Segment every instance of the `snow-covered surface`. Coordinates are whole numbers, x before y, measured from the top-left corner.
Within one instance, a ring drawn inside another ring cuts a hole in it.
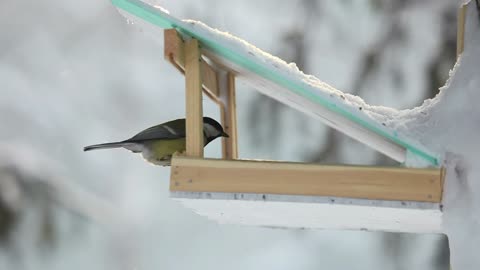
[[[317,117],[322,120],[328,125],[375,149],[400,162],[412,167],[439,166],[439,156],[426,148],[409,135],[387,126],[387,122],[379,120],[390,119],[397,111],[387,107],[367,105],[360,97],[344,93],[311,75],[307,75],[298,69],[295,63],[289,64],[277,57],[265,52],[243,40],[228,33],[211,28],[201,22],[189,20],[180,21],[158,6],[152,6],[138,0],[113,0],[119,11],[131,21],[158,35],[159,29],[153,29],[152,24],[165,28],[174,27],[180,31],[201,40],[203,50],[207,56],[235,71],[240,78],[246,78],[248,82],[258,90],[267,95],[306,113]],[[414,160],[405,160],[414,156]]]
[[[441,233],[441,224],[442,214],[439,204],[434,203],[368,200],[333,197],[280,195],[268,194],[247,194],[184,192],[171,192],[171,197],[181,202],[185,206],[199,214],[223,224],[235,224],[272,227],[295,228],[336,229],[382,231],[418,233]]]

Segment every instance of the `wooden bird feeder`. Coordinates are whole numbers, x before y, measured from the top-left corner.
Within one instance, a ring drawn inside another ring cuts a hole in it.
[[[293,83],[288,84],[265,69],[252,70],[242,62],[230,56],[236,52],[225,53],[219,46],[186,23],[158,10],[138,4],[133,0],[114,0],[114,4],[128,17],[136,21],[140,19],[168,29],[164,30],[164,57],[186,77],[186,154],[172,157],[170,185],[171,196],[201,214],[224,223],[233,223],[265,226],[379,230],[403,232],[440,232],[442,215],[441,208],[444,172],[439,166],[440,162],[425,154],[422,154],[433,163],[423,168],[357,166],[338,165],[330,166],[316,164],[238,159],[236,103],[235,94],[235,77],[241,78],[254,85],[258,90],[286,104],[324,120],[327,124],[400,162],[404,162],[410,153],[425,153],[391,137],[386,137],[381,128],[366,126],[345,114],[324,106],[288,89]],[[230,136],[222,140],[222,159],[203,158],[202,98],[203,92],[220,107],[222,125]],[[459,34],[463,33],[464,16],[459,19]],[[463,43],[463,37],[459,36],[459,48]]]
[[[350,166],[332,166],[286,162],[246,160],[238,160],[237,132],[235,90],[235,71],[209,58],[201,52],[198,40],[191,38],[184,41],[175,29],[166,29],[164,33],[165,47],[164,57],[186,76],[186,113],[187,147],[185,156],[175,156],[172,160],[170,186],[171,192],[184,192],[250,194],[268,194],[306,196],[319,196],[333,198],[348,198],[374,200],[421,202],[434,205],[441,203],[443,181],[443,173],[441,168],[425,168],[421,169],[392,167]],[[203,159],[202,106],[202,92],[220,106],[221,121],[230,137],[222,139],[223,159]]]

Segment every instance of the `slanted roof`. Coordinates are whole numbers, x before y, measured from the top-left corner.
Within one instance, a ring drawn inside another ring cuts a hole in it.
[[[131,20],[139,24],[143,24],[148,21],[147,28],[155,30],[156,26],[163,28],[174,28],[183,35],[199,40],[203,54],[215,62],[234,72],[238,78],[242,79],[264,94],[294,108],[320,119],[330,126],[400,162],[416,167],[436,167],[440,166],[438,156],[419,144],[414,138],[410,138],[405,134],[400,134],[380,121],[394,111],[384,107],[369,106],[361,98],[344,93],[310,75],[306,75],[297,68],[295,64],[289,64],[230,34],[213,29],[200,22],[179,20],[160,7],[155,7],[138,0],[111,0],[118,10]]]

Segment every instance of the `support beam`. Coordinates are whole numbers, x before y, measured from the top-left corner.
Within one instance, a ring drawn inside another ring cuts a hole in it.
[[[165,29],[164,32],[164,58],[174,65],[182,74],[184,74],[185,66],[184,42],[181,38],[178,33],[175,29]]]
[[[185,73],[185,58],[184,49],[185,43],[179,35],[175,29],[165,29],[164,32],[164,58],[167,60],[183,74]],[[217,71],[209,64],[203,59],[200,60],[201,70],[202,86],[204,91],[214,102],[219,103],[219,93],[218,78]]]
[[[222,155],[224,159],[238,159],[238,149],[237,128],[236,105],[235,78],[234,74],[230,72],[225,73],[220,75],[220,91],[222,103],[220,107],[221,113],[221,121],[223,126],[226,133],[229,134],[229,138],[223,138],[222,143]]]
[[[186,42],[184,49],[185,59],[186,98],[186,155],[193,157],[203,157],[204,138],[203,133],[203,115],[201,77],[200,52],[198,41],[195,39],[191,39]]]
[[[466,4],[462,4],[458,10],[457,17],[457,49],[456,53],[457,55],[457,59],[463,53],[464,47],[465,26],[465,22],[467,6]]]
[[[175,156],[172,160],[172,165],[170,187],[170,191],[246,193],[296,195],[340,197],[379,200],[434,202],[441,202],[443,173],[441,169],[415,169],[392,167],[340,166],[327,166],[315,164],[309,164],[282,162],[235,160],[225,160],[203,159]]]
[[[219,103],[219,93],[218,78],[218,74],[216,70],[211,66],[202,58],[201,61],[201,78],[202,76],[203,89],[207,96],[213,100],[214,102]]]

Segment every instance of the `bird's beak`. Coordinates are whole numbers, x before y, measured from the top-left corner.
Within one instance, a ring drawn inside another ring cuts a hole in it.
[[[222,132],[221,136],[224,137],[230,138],[229,137],[229,135],[227,133],[223,132]]]

